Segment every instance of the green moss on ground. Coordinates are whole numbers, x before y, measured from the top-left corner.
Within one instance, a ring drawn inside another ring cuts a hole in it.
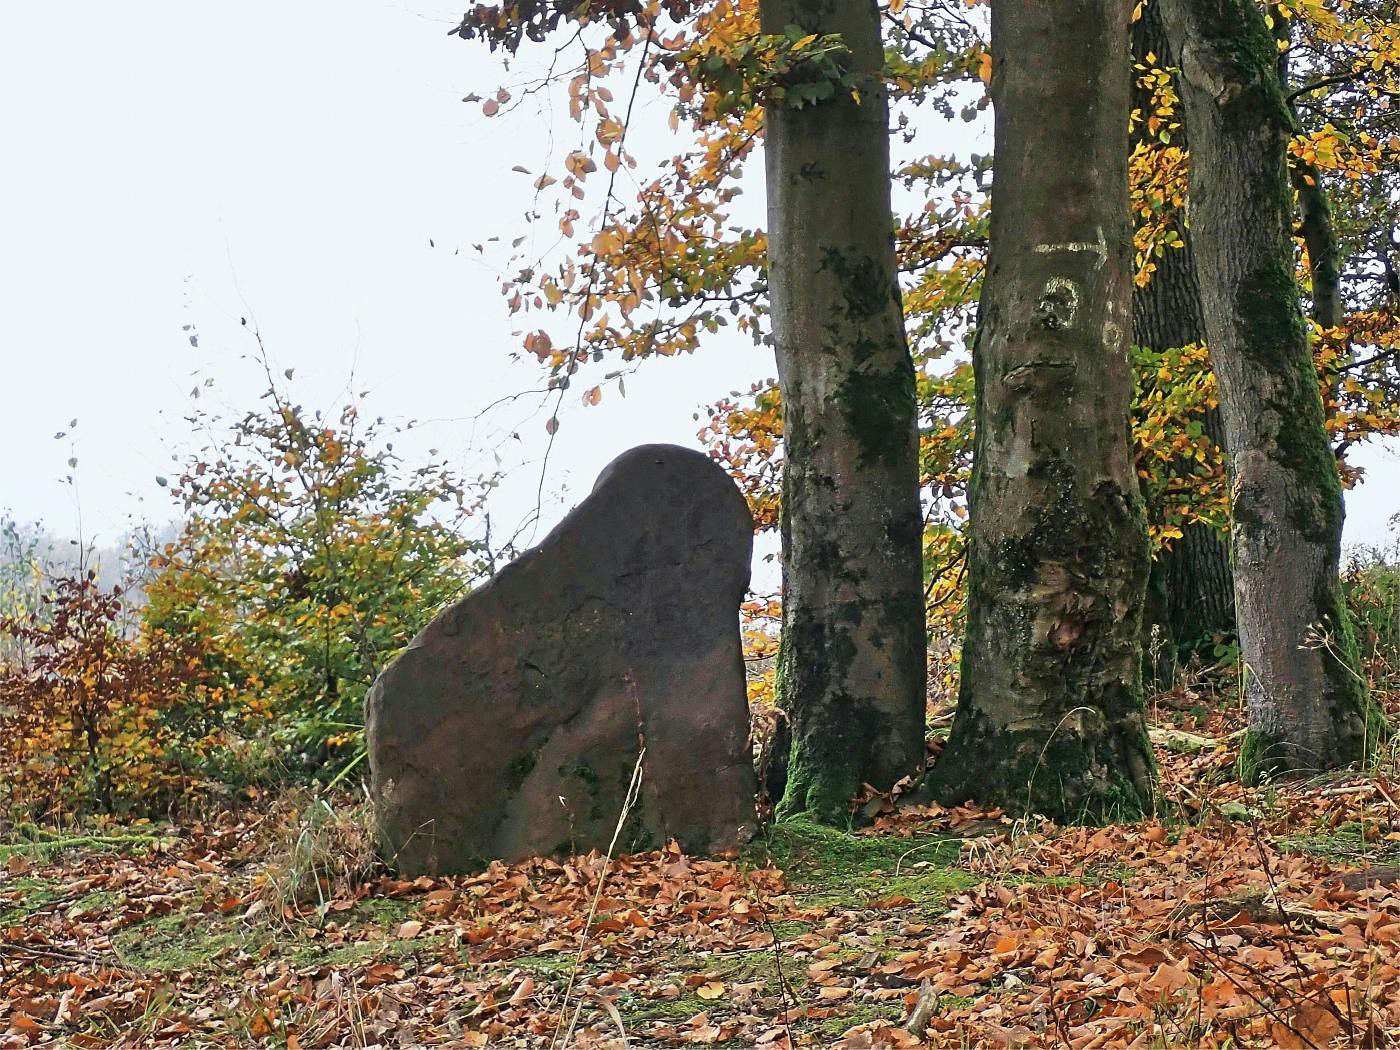
[[[660,999],[631,994],[620,997],[617,1002],[618,1010],[629,1030],[636,1024],[638,1032],[645,1032],[643,1026],[655,1023],[683,1021],[703,1012],[725,1012],[732,1007],[727,991],[737,985],[758,985],[763,996],[779,995],[784,988],[796,994],[808,985],[808,979],[802,967],[787,962],[779,974],[779,961],[771,949],[720,954],[680,954],[659,964],[656,971],[674,974],[678,985],[684,977],[704,976],[725,986],[726,993],[718,999],[704,1001],[690,988],[674,999]],[[567,968],[572,966],[572,956],[565,956]]]
[[[773,825],[745,851],[742,862],[755,867],[772,864],[784,870],[795,895],[806,904],[863,908],[873,900],[901,895],[911,898],[916,908],[940,908],[949,895],[976,884],[980,879],[956,867],[960,851],[960,840],[952,837],[930,836],[910,839],[854,835],[800,817]]]
[[[40,911],[61,896],[58,885],[47,880],[27,877],[8,879],[0,887],[0,892],[8,896],[18,894],[18,900],[12,903],[0,904],[0,928],[21,925],[28,916]]]
[[[575,955],[570,952],[552,952],[539,954],[518,956],[505,961],[502,965],[523,970],[535,977],[550,980],[567,980],[575,964]]]
[[[1346,864],[1372,863],[1389,860],[1392,856],[1400,856],[1400,846],[1382,841],[1366,840],[1364,827],[1358,822],[1348,822],[1335,828],[1311,834],[1275,837],[1274,844],[1287,852],[1307,854]]]
[[[120,961],[139,970],[158,972],[183,972],[218,968],[220,957],[239,948],[265,942],[268,938],[267,931],[242,924],[225,916],[191,911],[177,911],[127,927],[112,937],[113,948]]]
[[[771,924],[771,930],[775,938],[780,942],[794,939],[817,928],[815,923],[799,920],[779,920]]]
[[[111,890],[97,890],[87,894],[76,900],[63,906],[62,911],[68,919],[77,919],[104,912],[111,913],[125,900],[125,894]]]
[[[875,1005],[863,1003],[850,1005],[833,1016],[816,1022],[805,1028],[805,1032],[821,1039],[820,1045],[830,1045],[855,1026],[885,1020],[897,1024],[904,1019],[903,1002],[897,1001]]]
[[[790,988],[806,987],[807,979],[804,972],[793,972],[794,968],[790,963],[779,976],[777,959],[771,949],[723,955],[699,955],[685,957],[682,961],[688,972],[707,974],[727,985],[761,982],[767,992],[780,992],[784,982]]]
[[[385,945],[385,940],[358,940],[332,945],[316,942],[299,942],[289,957],[291,961],[300,966],[353,967],[369,962]]]
[[[616,1004],[625,1026],[629,1031],[641,1035],[645,1034],[646,1026],[666,1022],[683,1022],[714,1007],[715,1003],[702,1000],[692,994],[686,994],[674,999],[650,998],[630,994],[619,997]]]
[[[348,914],[352,917],[347,922],[386,927],[395,926],[412,916],[418,909],[418,904],[412,901],[394,897],[367,897],[355,905],[354,909]]]
[[[397,938],[394,932],[399,923],[415,911],[413,903],[395,898],[368,898],[336,920],[351,939],[335,940],[307,934],[316,928],[313,922],[291,924],[284,932],[268,921],[248,922],[238,916],[184,909],[137,923],[113,934],[113,949],[121,961],[140,970],[162,973],[225,969],[228,955],[240,951],[279,954],[297,965],[327,967],[354,966],[381,956],[392,959],[439,948],[445,941],[444,937]]]
[[[104,853],[113,852],[128,855],[143,853],[161,842],[161,836],[154,834],[75,835],[60,835],[38,829],[28,829],[12,842],[0,844],[0,864],[18,856],[37,861],[47,862],[60,852],[75,850]]]

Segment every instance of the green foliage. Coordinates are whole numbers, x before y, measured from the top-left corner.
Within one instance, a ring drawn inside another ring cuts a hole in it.
[[[198,639],[205,669],[240,734],[273,743],[275,760],[294,778],[331,777],[361,752],[363,697],[378,672],[443,604],[461,596],[483,571],[478,546],[462,537],[461,529],[489,482],[472,492],[441,462],[410,469],[394,451],[382,420],[365,421],[354,403],[332,418],[305,410],[273,386],[264,394],[262,406],[230,422],[213,415],[197,418],[203,432],[218,435],[168,484],[188,515],[180,536],[153,556],[142,630]]]
[[[1359,631],[1364,634],[1371,647],[1389,656],[1400,656],[1400,547],[1388,550],[1374,549],[1358,553],[1344,575],[1348,603]]]
[[[1387,698],[1393,699],[1400,691],[1400,546],[1373,548],[1355,553],[1342,576],[1347,608],[1351,616],[1357,643],[1373,697],[1384,706]]]
[[[17,522],[9,513],[0,513],[0,620],[19,622],[27,621],[43,610],[45,547],[40,529]],[[23,657],[22,641],[10,634],[0,632],[0,665],[18,663]]]
[[[831,100],[841,93],[859,92],[857,79],[843,69],[849,50],[838,35],[810,35],[797,25],[788,25],[782,34],[759,34],[748,36],[718,48],[712,40],[702,39],[677,56],[677,61],[689,65],[694,79],[712,96],[706,102],[710,112],[699,111],[690,115],[712,119],[769,102],[799,109]]]

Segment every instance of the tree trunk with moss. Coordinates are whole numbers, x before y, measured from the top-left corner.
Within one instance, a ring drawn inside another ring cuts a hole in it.
[[[1311,290],[1311,317],[1324,329],[1334,328],[1342,324],[1344,317],[1340,280],[1341,269],[1340,254],[1329,199],[1322,183],[1320,170],[1311,162],[1301,161],[1291,168],[1292,183],[1298,195],[1299,207],[1299,234],[1303,239],[1308,255]]]
[[[1140,629],[1148,564],[1147,539],[1129,436],[1132,247],[1127,174],[1130,85],[1128,0],[1080,0],[1050,4],[994,0],[991,18],[996,151],[990,254],[974,356],[977,430],[972,483],[968,615],[959,704],[949,742],[932,775],[935,793],[950,803],[972,799],[1071,820],[1138,815],[1152,803],[1152,759],[1143,716]]]
[[[1234,639],[1236,632],[1228,535],[1219,528],[1204,524],[1190,524],[1170,547],[1159,551],[1154,565],[1148,612],[1162,636],[1156,642],[1166,650],[1156,662],[1161,673],[1175,665],[1175,657],[1210,648],[1214,639]],[[1177,227],[1184,246],[1163,252],[1147,285],[1133,290],[1133,331],[1135,344],[1160,351],[1208,342],[1191,238],[1183,218]],[[1141,64],[1151,55],[1159,69],[1175,65],[1157,5],[1149,5],[1133,28],[1134,58]],[[1218,407],[1207,411],[1202,421],[1205,435],[1219,448],[1225,449],[1224,425]],[[1173,145],[1188,148],[1185,124],[1173,133]],[[1139,90],[1134,104],[1145,110],[1151,103],[1150,93]],[[1171,674],[1159,673],[1157,678],[1166,686]],[[1144,123],[1139,134],[1147,134]]]
[[[1341,290],[1341,256],[1330,203],[1318,165],[1294,154],[1288,161],[1290,179],[1298,200],[1298,232],[1307,250],[1310,284],[1311,316],[1324,330],[1342,325],[1344,311]],[[1298,110],[1291,98],[1289,55],[1292,43],[1293,18],[1284,16],[1277,3],[1268,3],[1268,9],[1273,19],[1272,31],[1280,47],[1277,62],[1280,87],[1288,101],[1293,126],[1300,125]]]
[[[1294,125],[1279,82],[1276,44],[1253,0],[1161,0],[1166,23],[1182,68],[1181,91],[1192,140],[1191,203],[1196,260],[1201,276],[1206,321],[1231,456],[1235,596],[1250,720],[1243,761],[1247,775],[1305,774],[1361,759],[1374,732],[1338,577],[1343,505],[1337,467],[1325,432],[1322,402],[1293,270],[1292,202],[1284,154]]]
[[[777,35],[796,25],[806,34],[840,34],[848,51],[844,67],[857,79],[858,99],[838,85],[825,100],[797,108],[778,99],[765,112],[771,303],[783,403],[786,456],[782,498],[784,619],[779,671],[779,700],[791,722],[792,750],[782,814],[804,813],[839,821],[865,782],[884,790],[921,767],[924,752],[925,642],[914,376],[896,280],[886,93],[878,77],[884,59],[875,0],[762,0],[762,31]]]

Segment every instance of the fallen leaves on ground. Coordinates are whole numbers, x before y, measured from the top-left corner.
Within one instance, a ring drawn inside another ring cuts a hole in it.
[[[493,866],[473,877],[403,879],[384,876],[279,915],[262,891],[263,817],[249,812],[177,829],[132,852],[104,852],[98,839],[62,852],[6,847],[0,873],[0,1050],[23,1047],[328,1046],[589,1047],[720,1045],[769,1047],[1150,1046],[1382,1046],[1400,1044],[1400,786],[1379,775],[1251,791],[1230,780],[1229,727],[1218,718],[1207,727],[1219,745],[1159,753],[1172,822],[1066,829],[968,809],[908,806],[878,818],[835,873],[819,839],[792,855],[786,872],[767,862],[763,842],[735,861],[688,858],[674,848],[607,861],[601,855]]]

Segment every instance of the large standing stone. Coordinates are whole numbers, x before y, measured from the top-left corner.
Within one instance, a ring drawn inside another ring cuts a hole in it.
[[[609,847],[641,747],[645,749],[642,785],[620,848],[649,848],[675,838],[689,852],[713,852],[739,844],[753,827],[755,788],[738,617],[749,574],[753,524],[744,500],[722,468],[697,452],[669,445],[647,445],[625,452],[604,470],[590,495],[539,544],[497,574],[486,586],[441,612],[381,674],[366,702],[373,803],[384,853],[405,873],[468,871],[486,861]]]

